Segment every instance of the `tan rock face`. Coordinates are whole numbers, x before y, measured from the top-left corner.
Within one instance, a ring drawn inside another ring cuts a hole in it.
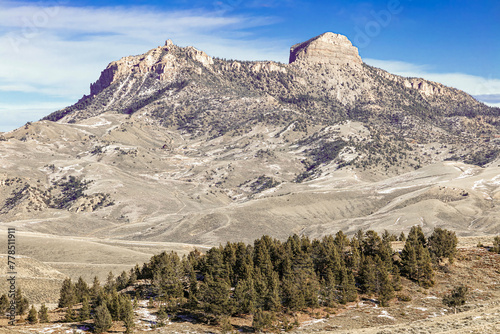
[[[358,53],[358,50],[345,36],[328,32],[313,38],[305,42],[297,44],[291,47],[290,52],[289,64],[301,60],[310,63],[324,63],[334,65],[357,64],[362,64],[362,61]]]
[[[102,73],[98,81],[91,85],[91,95],[96,95],[111,84],[129,76],[135,74],[141,74],[156,73],[159,79],[165,81],[171,80],[175,75],[177,70],[186,65],[185,57],[179,57],[178,54],[184,54],[188,57],[198,62],[206,68],[211,68],[214,62],[212,58],[205,53],[191,46],[183,48],[176,46],[170,39],[166,41],[164,46],[153,49],[142,55],[125,57],[117,61],[111,62],[108,66]]]

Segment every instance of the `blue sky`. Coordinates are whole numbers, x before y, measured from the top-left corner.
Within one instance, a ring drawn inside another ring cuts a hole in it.
[[[288,61],[289,46],[328,31],[346,35],[358,49],[365,62],[397,74],[422,77],[462,89],[492,105],[500,105],[500,2],[484,0],[429,1],[425,0],[347,1],[258,0],[158,1],[149,0],[105,1],[84,0],[80,1],[54,0],[50,1],[0,1],[0,131],[8,131],[75,102],[84,94],[89,94],[89,84],[95,81],[109,62],[131,54],[139,54],[162,44],[169,38],[181,46],[193,45],[213,56],[236,59]]]

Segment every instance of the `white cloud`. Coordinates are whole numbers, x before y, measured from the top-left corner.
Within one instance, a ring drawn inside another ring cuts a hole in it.
[[[499,95],[500,97],[500,79],[494,78],[487,78],[461,73],[436,73],[429,70],[430,67],[426,65],[419,65],[398,61],[387,60],[367,59],[363,59],[367,64],[384,69],[391,73],[407,77],[418,77],[441,83],[448,86],[460,89],[474,96],[489,105],[496,106],[500,103]],[[497,99],[493,101],[492,97],[496,95]]]
[[[69,105],[69,103],[59,102],[60,103],[48,102],[41,102],[37,103],[30,103],[10,104],[0,103],[0,132],[6,132],[19,127],[30,121],[36,121],[40,119],[54,111]]]
[[[99,74],[109,62],[131,54],[140,54],[163,43],[168,38],[172,38],[177,45],[189,44],[201,48],[213,55],[240,59],[281,58],[286,59],[286,52],[280,53],[276,42],[254,39],[243,31],[248,28],[272,24],[276,19],[263,17],[232,16],[223,16],[219,13],[198,10],[182,11],[160,11],[147,7],[114,7],[86,8],[61,6],[45,7],[10,2],[0,5],[0,64],[8,64],[8,66],[0,66],[0,90],[33,92],[76,99],[89,91],[89,84],[98,79]]]

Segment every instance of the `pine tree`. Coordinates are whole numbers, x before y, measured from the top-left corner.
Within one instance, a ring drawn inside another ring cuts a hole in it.
[[[165,326],[166,322],[166,321],[168,318],[168,314],[166,311],[165,307],[160,307],[160,308],[157,313],[158,326],[161,327]]]
[[[407,240],[401,254],[402,272],[404,274],[410,279],[416,279],[418,271],[417,256],[415,248],[416,245],[407,239]]]
[[[495,236],[493,243],[492,252],[499,253],[500,255],[500,236]]]
[[[224,279],[213,280],[210,276],[206,276],[204,281],[200,288],[199,294],[200,296],[200,300],[203,304],[204,308],[207,313],[217,315],[228,314],[232,314],[232,310],[230,298],[230,287]]]
[[[78,303],[82,302],[84,297],[89,295],[89,291],[88,284],[84,281],[82,277],[80,276],[77,282],[74,286],[75,296],[75,302]]]
[[[121,271],[123,272],[116,278],[116,289],[119,291],[123,289],[127,286],[129,281],[129,277],[127,273],[125,271]]]
[[[236,304],[236,311],[239,313],[246,314],[253,313],[255,308],[256,300],[256,294],[253,279],[249,278],[251,279],[243,280],[239,281],[235,288],[234,297]]]
[[[280,295],[280,286],[279,277],[277,272],[272,272],[270,280],[269,278],[268,287],[268,293],[265,300],[265,309],[272,311],[276,311],[280,308],[281,304]]]
[[[351,246],[351,250],[349,255],[347,258],[346,265],[349,267],[353,270],[358,270],[361,262],[361,257],[359,249],[360,247],[358,240],[359,239],[353,238],[352,239],[350,245]]]
[[[28,299],[27,298],[23,296],[22,291],[20,287],[18,287],[16,291],[15,302],[16,300],[16,314],[23,315],[28,311],[29,303]]]
[[[448,258],[449,262],[452,264],[457,251],[457,246],[458,240],[456,236],[455,232],[449,231],[445,229],[435,228],[431,236],[429,237],[428,242],[429,250],[433,259],[437,262],[440,262],[444,258]]]
[[[443,304],[447,305],[449,307],[453,307],[456,314],[457,307],[465,304],[465,303],[467,299],[468,292],[468,288],[465,286],[458,286],[453,289],[450,294],[443,297]]]
[[[136,283],[138,278],[137,277],[136,271],[133,269],[130,270],[129,279],[127,283],[128,286],[133,285]]]
[[[0,314],[2,315],[6,312],[10,305],[9,299],[8,298],[6,294],[3,294],[0,298]]]
[[[116,285],[113,273],[111,270],[108,274],[106,281],[106,283],[104,287],[106,291],[110,292],[117,287],[116,286]]]
[[[84,296],[83,298],[82,305],[79,312],[79,318],[78,316],[79,321],[84,321],[90,319],[90,306],[89,302],[88,297]]]
[[[64,320],[64,322],[72,322],[76,321],[76,317],[75,310],[74,310],[72,305],[69,305],[66,309]]]
[[[355,301],[357,298],[357,292],[353,273],[350,271],[348,272],[345,266],[342,269],[342,273],[340,282],[339,287],[339,302],[342,304]]]
[[[419,273],[417,280],[419,284],[426,288],[430,287],[434,285],[434,274],[432,266],[432,262],[430,254],[427,248],[425,248],[419,244],[417,261],[418,265]]]
[[[132,302],[128,299],[127,298],[127,302],[125,304],[123,318],[124,324],[126,328],[125,334],[126,333],[128,334],[133,332],[133,328],[135,327],[134,319],[134,315]]]
[[[406,241],[406,237],[404,233],[405,232],[401,232],[400,237],[399,235],[398,240],[404,242]]]
[[[70,278],[66,278],[63,282],[60,292],[58,307],[62,308],[71,306],[75,303],[76,299],[74,286],[72,283]]]
[[[30,310],[29,311],[28,315],[27,320],[30,324],[34,324],[38,322],[37,312],[33,305],[32,305]]]
[[[274,313],[265,312],[260,309],[257,309],[253,317],[252,326],[256,332],[260,333],[263,329],[272,326],[274,319]]]
[[[42,323],[48,323],[49,321],[48,313],[48,309],[44,303],[43,303],[40,308],[39,312],[38,313],[39,322]]]
[[[394,291],[398,291],[402,290],[403,287],[401,281],[400,272],[398,266],[394,266],[393,268],[392,277],[392,284]]]
[[[394,291],[392,281],[389,276],[387,269],[383,266],[381,260],[376,264],[377,272],[377,283],[378,281],[377,292],[378,296],[381,306],[389,306],[389,302],[394,296]]]
[[[105,304],[98,306],[94,315],[94,329],[95,333],[102,333],[106,331],[111,328],[112,324],[112,319],[108,309]]]
[[[191,271],[189,273],[189,277],[188,298],[189,308],[194,308],[197,306],[198,302],[198,297],[197,299],[198,291],[198,283],[197,279],[196,274],[192,268],[191,267]]]
[[[358,276],[359,282],[360,280],[361,291],[369,295],[375,292],[376,287],[375,284],[376,277],[375,276],[375,270],[373,260],[371,256],[367,256],[360,267],[360,271]]]
[[[99,280],[97,276],[95,276],[93,282],[90,292],[92,300],[98,299],[97,298],[102,288]]]

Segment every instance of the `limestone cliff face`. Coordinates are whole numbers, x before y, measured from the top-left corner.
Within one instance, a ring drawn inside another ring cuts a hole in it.
[[[167,40],[164,46],[153,49],[142,55],[125,57],[117,61],[111,62],[101,74],[100,78],[90,86],[91,93],[91,97],[98,94],[113,83],[125,78],[130,75],[139,74],[156,74],[158,79],[162,81],[167,81],[173,79],[178,69],[188,66],[186,59],[193,60],[208,68],[213,64],[213,59],[204,52],[197,49],[191,46],[184,48],[179,47],[173,44],[172,40]],[[179,57],[182,55],[186,57]]]
[[[351,64],[353,65],[362,64],[362,61],[358,53],[358,49],[343,35],[328,32],[313,38],[305,42],[299,43],[291,47],[290,52],[289,64],[301,60],[310,63],[324,63],[334,65],[340,65]]]
[[[75,122],[108,112],[123,114],[142,114],[159,122],[164,126],[179,127],[193,133],[210,133],[215,136],[240,127],[245,128],[252,122],[262,122],[270,117],[282,120],[294,119],[298,115],[308,115],[307,121],[316,124],[330,124],[344,119],[361,118],[379,126],[382,118],[392,115],[391,122],[408,124],[408,119],[413,117],[412,124],[419,124],[417,118],[430,115],[442,117],[488,114],[494,114],[491,110],[463,92],[440,84],[419,78],[407,78],[395,75],[363,63],[356,48],[345,36],[328,32],[290,47],[290,64],[282,64],[270,61],[229,61],[210,57],[204,52],[191,47],[178,47],[170,39],[163,45],[141,55],[125,57],[109,64],[95,83],[91,85],[91,94],[84,97],[74,105],[49,115],[45,119],[64,122]],[[411,133],[412,138],[417,138],[420,133]]]

